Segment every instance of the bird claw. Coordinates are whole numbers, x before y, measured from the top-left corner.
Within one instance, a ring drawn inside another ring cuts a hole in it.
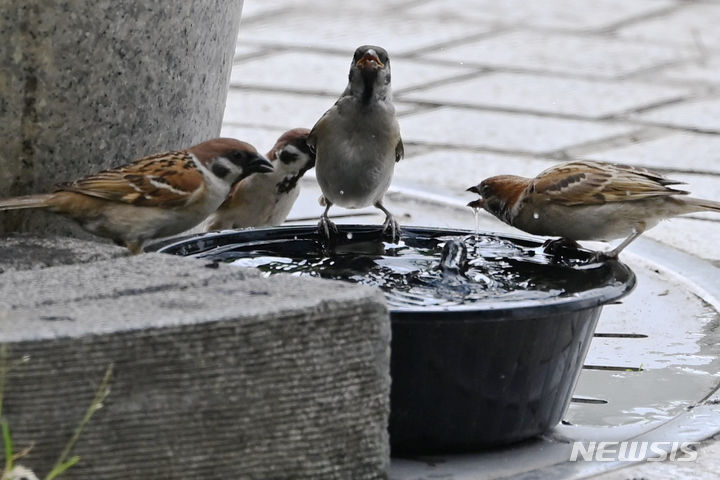
[[[558,257],[562,255],[562,250],[567,249],[579,249],[582,247],[576,241],[566,238],[562,237],[557,239],[550,239],[546,240],[543,244],[543,252],[554,257]]]
[[[606,252],[604,251],[595,251],[590,257],[587,262],[587,263],[591,264],[596,263],[603,263],[610,260],[617,260],[618,256],[617,254],[613,254],[613,251]]]
[[[397,221],[391,215],[387,215],[385,221],[383,225],[382,231],[384,234],[388,234],[388,230],[391,238],[392,243],[398,243],[400,240],[400,227]]]
[[[321,236],[324,240],[329,241],[333,238],[334,235],[338,234],[338,229],[336,225],[326,217],[324,215],[320,220],[318,225],[318,229]]]

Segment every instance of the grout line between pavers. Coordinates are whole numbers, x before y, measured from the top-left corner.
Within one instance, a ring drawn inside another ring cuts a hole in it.
[[[609,115],[598,117],[599,120],[612,120],[624,122],[631,120],[630,116],[634,115],[658,108],[679,104],[689,101],[694,101],[697,97],[691,94],[687,94],[689,95],[655,101],[655,102],[620,111]]]
[[[429,81],[423,84],[397,89],[393,89],[393,94],[394,100],[402,100],[398,97],[409,93],[413,93],[448,84],[470,80],[477,78],[481,78],[494,73],[492,69],[485,68],[469,67],[472,69],[466,73],[459,74],[444,78]]]
[[[416,59],[422,54],[431,53],[446,49],[452,48],[477,41],[500,36],[514,30],[515,28],[511,26],[497,26],[490,24],[486,24],[491,27],[490,30],[476,34],[469,35],[461,38],[449,40],[444,42],[439,42],[433,45],[405,51],[400,56],[408,58]]]
[[[622,121],[626,123],[639,126],[653,126],[660,127],[679,132],[685,132],[701,134],[713,135],[717,136],[720,132],[720,126],[710,128],[696,127],[685,125],[674,124],[665,122],[642,119],[633,117]]]
[[[597,30],[597,33],[603,34],[616,34],[619,29],[642,22],[668,16],[687,8],[687,4],[676,3],[667,7],[656,9],[658,10],[635,15],[616,22]]]
[[[398,98],[397,101],[406,104],[416,104],[422,106],[437,108],[448,107],[465,110],[471,110],[500,113],[505,113],[555,119],[575,120],[586,122],[592,122],[605,125],[615,125],[624,123],[628,123],[628,120],[617,116],[633,110],[622,110],[615,113],[596,116],[584,116],[579,114],[558,112],[551,112],[544,110],[536,110],[526,107],[518,108],[485,104],[470,105],[448,101],[437,102],[422,100],[408,99]],[[401,118],[410,115],[407,111],[397,115]]]

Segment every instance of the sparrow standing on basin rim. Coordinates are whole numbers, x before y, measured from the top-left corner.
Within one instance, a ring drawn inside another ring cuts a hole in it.
[[[687,197],[689,192],[668,187],[684,182],[674,181],[645,169],[630,166],[590,161],[576,161],[553,166],[533,178],[506,175],[491,177],[467,190],[481,195],[481,199],[468,203],[470,207],[484,209],[506,223],[528,233],[546,236],[558,236],[572,241],[625,239],[616,247],[600,256],[615,259],[620,252],[645,231],[664,219],[683,214],[704,211],[720,212],[720,202]]]
[[[54,193],[33,195],[0,200],[0,211],[33,208],[44,208],[51,212],[67,216],[79,223],[82,228],[98,236],[110,238],[118,244],[126,246],[133,254],[140,253],[146,240],[174,235],[185,231],[199,224],[225,200],[233,185],[253,173],[272,171],[272,164],[251,145],[234,139],[218,138],[201,143],[186,150],[168,152],[145,157],[118,168],[106,170],[69,183],[58,185]]]
[[[212,230],[280,225],[285,221],[300,192],[299,181],[305,172],[314,167],[315,158],[307,145],[309,130],[304,128],[297,128],[285,132],[266,155],[273,165],[273,172],[262,175],[254,175],[239,182],[222,205],[209,219],[206,230]]]
[[[356,49],[350,68],[348,85],[336,103],[321,117],[312,130],[307,143],[316,155],[316,177],[323,194],[322,201],[326,207],[319,224],[320,231],[327,238],[338,229],[328,218],[328,211],[333,204],[352,209],[373,205],[385,213],[384,232],[389,232],[395,241],[399,236],[399,227],[393,216],[383,205],[382,200],[391,183],[395,163],[403,157],[403,145],[392,99],[390,63],[387,52],[381,47],[366,45]]]

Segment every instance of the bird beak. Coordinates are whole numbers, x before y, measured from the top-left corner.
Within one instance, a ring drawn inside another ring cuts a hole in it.
[[[467,203],[466,207],[467,206],[474,209],[482,209],[484,204],[484,201],[481,197],[480,199]]]
[[[272,172],[274,168],[272,163],[266,158],[259,154],[253,159],[252,159],[248,166],[248,171],[256,173],[265,173]]]
[[[371,49],[366,52],[361,59],[356,62],[356,67],[363,69],[367,69],[378,70],[384,67],[384,64],[380,60],[375,51]]]
[[[480,194],[480,191],[478,187],[477,186],[474,186],[467,188],[466,191],[478,194]]]

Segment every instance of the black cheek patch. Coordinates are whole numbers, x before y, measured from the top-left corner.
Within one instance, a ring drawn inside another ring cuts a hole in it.
[[[285,150],[284,149],[281,153],[279,158],[282,163],[289,164],[295,162],[298,158],[298,154]]]
[[[214,163],[211,168],[212,173],[218,177],[220,178],[224,178],[230,173],[230,169],[219,163]]]

